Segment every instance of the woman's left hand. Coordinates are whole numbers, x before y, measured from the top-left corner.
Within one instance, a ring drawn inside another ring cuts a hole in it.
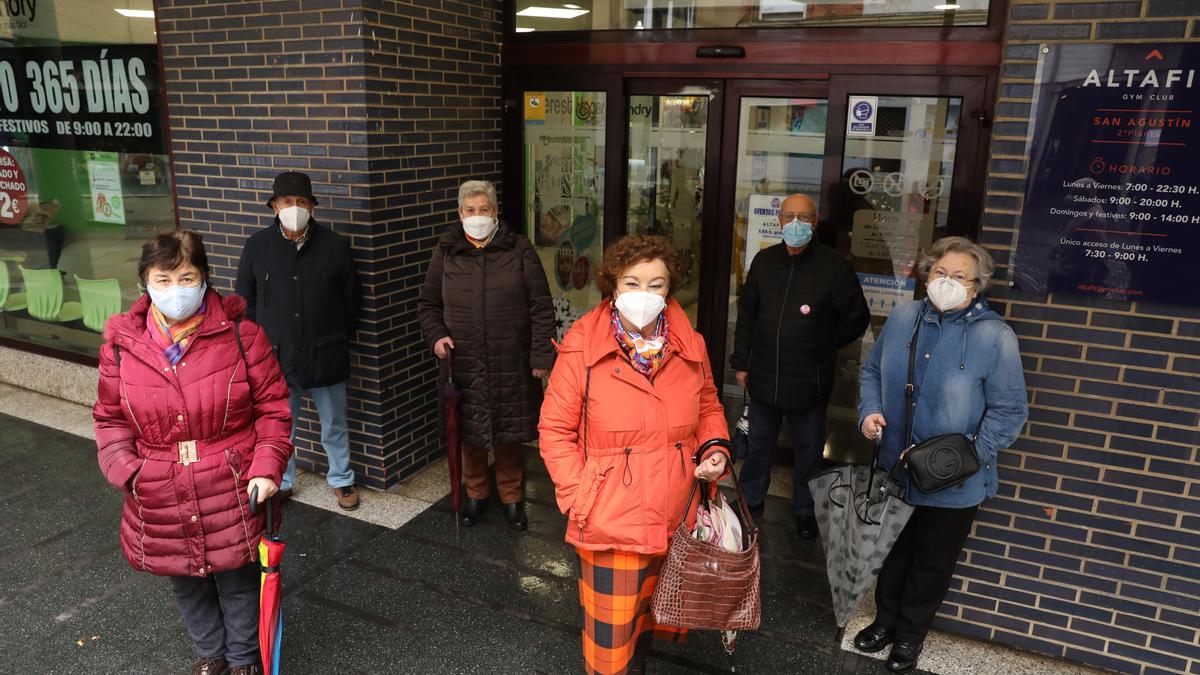
[[[720,452],[714,452],[696,467],[694,474],[697,479],[709,481],[714,481],[718,479],[725,473],[726,465],[726,456]]]
[[[247,494],[252,496],[256,487],[258,490],[257,499],[257,503],[261,504],[278,492],[278,486],[272,479],[264,477],[257,477],[249,480],[247,487]]]

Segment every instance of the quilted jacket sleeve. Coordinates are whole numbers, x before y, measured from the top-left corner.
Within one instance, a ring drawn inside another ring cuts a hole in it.
[[[441,339],[451,335],[445,324],[444,317],[444,306],[442,294],[442,281],[445,253],[443,247],[439,246],[435,249],[426,273],[425,280],[420,291],[418,303],[418,318],[422,334],[430,349]]]
[[[729,440],[729,435],[725,411],[720,401],[707,357],[702,362],[704,378],[701,387],[700,397],[699,424],[697,430],[697,443],[700,444],[715,438]],[[715,446],[701,458],[701,463],[715,452],[728,452],[721,448]],[[707,353],[702,337],[700,338],[702,351]],[[731,468],[727,465],[724,476],[729,474]]]
[[[564,514],[568,513],[574,501],[584,467],[585,459],[581,444],[580,429],[582,424],[584,387],[586,371],[582,352],[574,351],[560,354],[551,372],[539,421],[539,445],[542,458],[554,483],[558,506]]]
[[[291,418],[288,402],[289,392],[276,358],[266,335],[257,324],[250,321],[242,321],[239,328],[246,351],[248,377],[253,395],[253,423],[256,437],[255,446],[248,477],[267,477],[278,483],[293,451],[290,440]]]
[[[134,429],[123,413],[119,368],[115,360],[112,343],[104,343],[100,351],[100,369],[97,399],[93,407],[94,431],[98,450],[97,457],[100,468],[106,480],[115,487],[122,490],[128,490],[130,480],[140,467],[141,461],[136,452]]]
[[[545,271],[535,249],[525,237],[520,237],[518,243],[521,252],[524,281],[528,292],[532,339],[530,361],[534,368],[551,369],[555,354],[553,340],[556,334],[556,325],[553,304]]]

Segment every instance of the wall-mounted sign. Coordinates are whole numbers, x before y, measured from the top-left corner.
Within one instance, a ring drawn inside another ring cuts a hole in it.
[[[787,195],[777,195],[754,193],[749,196],[749,212],[747,219],[745,258],[745,269],[749,271],[752,261],[758,252],[782,241],[782,230],[779,220],[780,205]]]
[[[0,148],[0,222],[9,225],[15,225],[21,222],[26,216],[28,186],[26,185],[24,173],[15,157],[6,150]]]
[[[1195,305],[1200,301],[1191,284],[1180,282],[1192,277],[1200,244],[1200,165],[1195,160],[1200,145],[1200,44],[1097,44],[1044,46],[1039,62],[1033,122],[1029,144],[1030,167],[1014,265],[1014,282],[1024,290]]]
[[[161,126],[161,109],[157,47],[153,45],[120,45],[114,46],[12,48],[0,50],[0,136],[5,143],[38,148],[114,151],[131,153],[166,154],[166,148]]]
[[[912,300],[915,292],[915,279],[911,277],[900,278],[891,276],[859,273],[858,275],[870,312],[874,316],[887,317],[899,305]]]
[[[856,136],[867,137],[875,135],[878,100],[877,96],[850,96],[847,111],[847,136]]]

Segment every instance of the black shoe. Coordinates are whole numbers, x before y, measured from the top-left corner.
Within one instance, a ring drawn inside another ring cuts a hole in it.
[[[893,647],[885,666],[888,671],[896,673],[906,672],[915,668],[919,656],[923,648],[923,643],[919,642],[897,642]]]
[[[815,539],[819,536],[819,531],[816,519],[813,515],[800,515],[796,517],[796,523],[798,536],[802,539],[810,540]]]
[[[502,505],[503,510],[506,517],[511,528],[516,531],[526,531],[528,523],[522,501],[512,503],[506,503]]]
[[[893,642],[893,632],[873,623],[858,632],[853,641],[855,648],[865,653],[875,653],[880,651]]]
[[[473,498],[467,497],[460,510],[459,515],[459,522],[462,526],[469,527],[479,522],[487,508],[489,499],[477,500]]]

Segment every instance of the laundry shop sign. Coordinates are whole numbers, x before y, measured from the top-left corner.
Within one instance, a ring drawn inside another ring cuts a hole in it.
[[[162,118],[157,50],[154,45],[118,45],[0,49],[0,134],[12,139],[12,143],[31,147],[157,154],[166,154],[161,122]],[[18,0],[0,0],[0,7],[10,5]]]
[[[37,0],[0,0],[0,13],[2,17],[0,21],[0,28],[17,29],[26,29],[35,21],[37,14]]]

